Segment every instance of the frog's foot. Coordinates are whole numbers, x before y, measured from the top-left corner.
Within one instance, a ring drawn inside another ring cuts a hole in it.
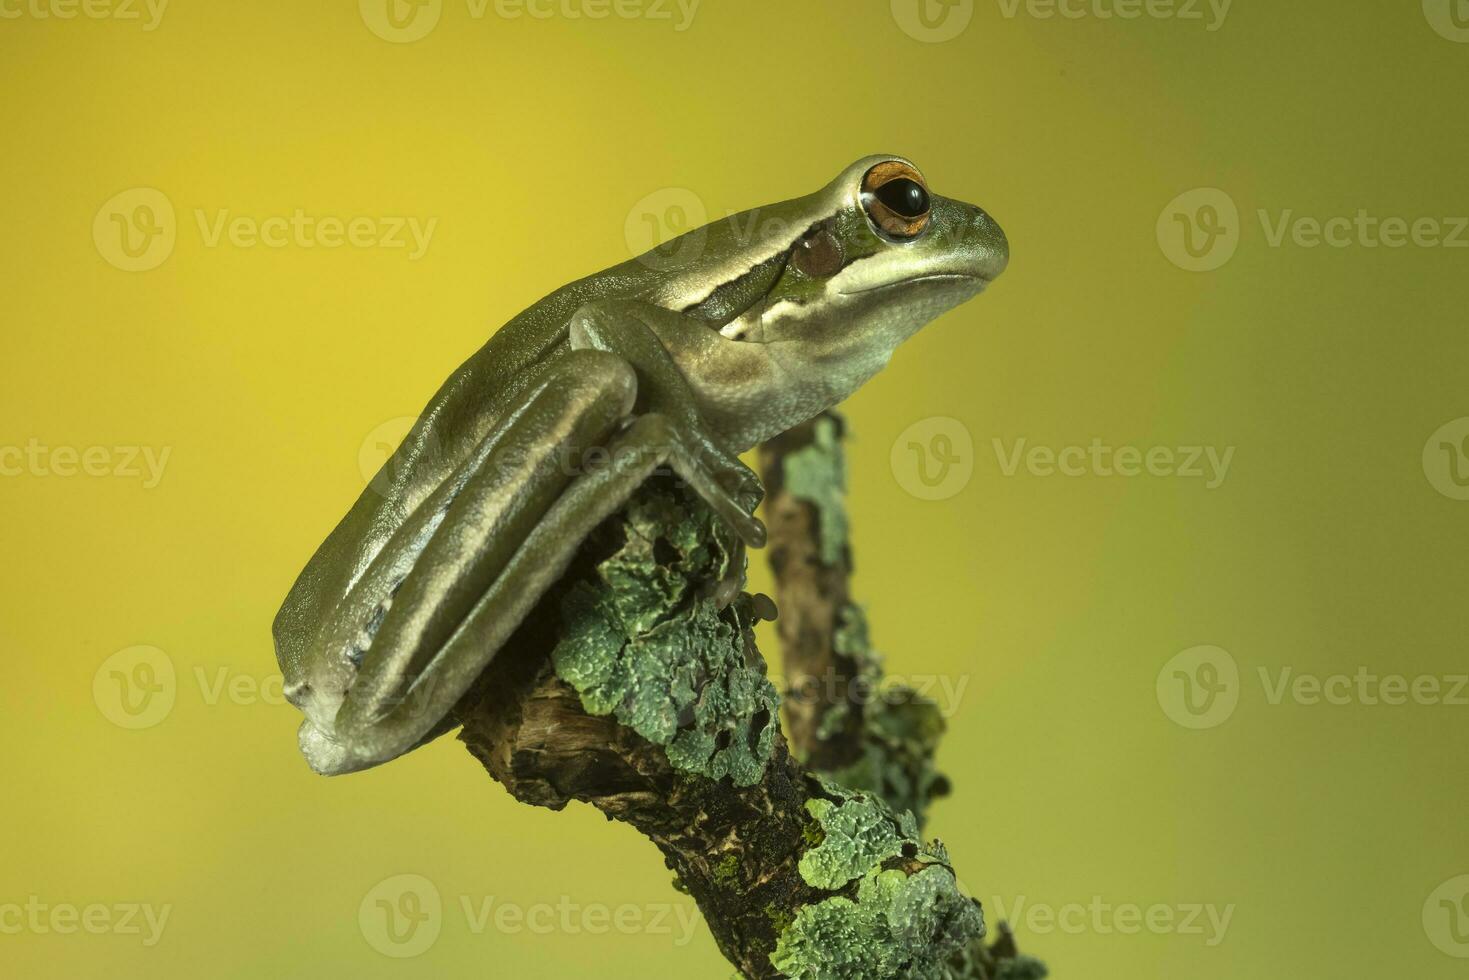
[[[758,548],[766,544],[767,534],[764,524],[751,513],[764,494],[757,475],[737,457],[724,452],[710,440],[688,432],[669,416],[654,412],[641,417],[650,421],[644,432],[656,432],[658,437],[647,440],[644,449],[660,454],[668,466],[704,500],[721,520],[747,545]]]
[[[573,348],[611,351],[626,361],[638,375],[638,409],[654,419],[669,464],[747,544],[760,548],[766,540],[765,526],[749,515],[764,494],[757,476],[715,438],[705,422],[698,398],[669,352],[664,338],[689,335],[702,341],[710,335],[706,326],[686,315],[640,301],[612,300],[589,303],[578,310],[569,324],[569,341]]]

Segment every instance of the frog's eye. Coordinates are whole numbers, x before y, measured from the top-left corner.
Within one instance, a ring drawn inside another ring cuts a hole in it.
[[[912,239],[922,233],[930,221],[930,198],[923,176],[908,164],[898,161],[888,161],[876,165],[867,171],[862,181],[861,200],[864,208],[873,224],[886,235],[899,239]]]

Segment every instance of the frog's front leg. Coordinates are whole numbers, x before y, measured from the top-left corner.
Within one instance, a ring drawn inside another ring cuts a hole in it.
[[[662,337],[694,338],[682,346],[692,348],[716,336],[709,326],[678,312],[635,300],[610,300],[582,306],[570,323],[570,344],[575,349],[595,349],[614,353],[631,365],[638,376],[638,413],[657,413],[667,418],[670,435],[677,449],[671,464],[738,534],[745,543],[760,548],[766,541],[765,525],[748,514],[764,494],[757,475],[717,438],[704,416],[692,386],[668,352]]]

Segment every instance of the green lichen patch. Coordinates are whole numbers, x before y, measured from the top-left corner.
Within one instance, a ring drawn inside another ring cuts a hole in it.
[[[729,775],[740,787],[758,783],[773,748],[778,697],[759,660],[743,653],[751,616],[747,598],[720,611],[707,586],[726,577],[734,560],[724,529],[714,527],[711,513],[664,484],[652,484],[621,514],[621,538],[596,568],[596,577],[578,582],[562,600],[564,631],[551,656],[556,673],[576,690],[585,710],[594,715],[610,715],[664,749],[677,769],[717,779]]]
[[[1000,961],[994,973],[995,980],[1045,980],[1049,975],[1049,971],[1041,961],[1029,956],[1020,955],[1013,958]]]
[[[917,980],[951,980],[948,961],[984,932],[984,919],[977,903],[961,894],[950,869],[932,864],[910,875],[901,870],[876,871],[863,876],[854,899],[838,896],[800,909],[791,925],[782,932],[770,962],[791,980],[865,980],[902,977]]]
[[[826,773],[837,784],[877,794],[896,811],[911,811],[922,827],[932,800],[948,794],[949,782],[936,767],[934,759],[946,726],[938,706],[906,686],[883,680],[882,658],[871,647],[866,617],[859,605],[849,603],[841,609],[833,638],[834,650],[857,665],[856,689],[864,692],[861,754],[849,766]],[[845,730],[849,704],[841,701],[825,714],[817,738],[831,738]]]
[[[817,779],[818,794],[806,804],[822,832],[822,840],[803,855],[798,866],[803,879],[813,887],[838,894],[798,909],[792,922],[781,931],[772,962],[785,976],[807,980],[840,980],[885,977],[955,980],[964,974],[951,973],[949,963],[984,938],[984,918],[977,903],[961,894],[942,843],[923,844],[911,813],[896,814],[879,799],[865,793],[849,791],[825,779]]]
[[[837,421],[828,415],[818,417],[814,422],[814,437],[811,444],[785,456],[783,474],[785,487],[793,496],[811,503],[817,510],[821,558],[826,565],[834,565],[843,560],[848,540],[848,525],[844,500],[845,484],[845,465]]]
[[[838,802],[825,799],[812,799],[805,806],[819,824],[824,835],[820,844],[808,850],[800,859],[799,870],[803,879],[814,887],[832,891],[839,890],[885,860],[902,855],[904,843],[897,821],[885,807],[870,797],[854,795]]]
[[[730,853],[714,866],[711,876],[715,883],[726,887],[734,884],[738,877],[739,861],[736,855]]]

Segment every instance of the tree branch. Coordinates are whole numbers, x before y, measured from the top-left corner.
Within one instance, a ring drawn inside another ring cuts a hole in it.
[[[722,583],[743,578],[744,553],[698,498],[668,477],[659,476],[588,539],[572,568],[521,627],[460,707],[461,739],[494,777],[520,801],[560,809],[573,800],[585,801],[649,837],[662,852],[678,886],[696,900],[723,954],[748,978],[893,978],[1028,977],[1042,974],[1007,971],[983,945],[984,924],[978,903],[962,895],[941,843],[923,844],[915,817],[888,807],[877,791],[847,790],[792,758],[780,729],[775,688],[770,684],[751,629],[769,603],[744,594],[721,608]],[[840,752],[820,720],[800,731]],[[860,746],[845,756],[860,764],[869,751]],[[842,719],[872,717],[871,705]]]

